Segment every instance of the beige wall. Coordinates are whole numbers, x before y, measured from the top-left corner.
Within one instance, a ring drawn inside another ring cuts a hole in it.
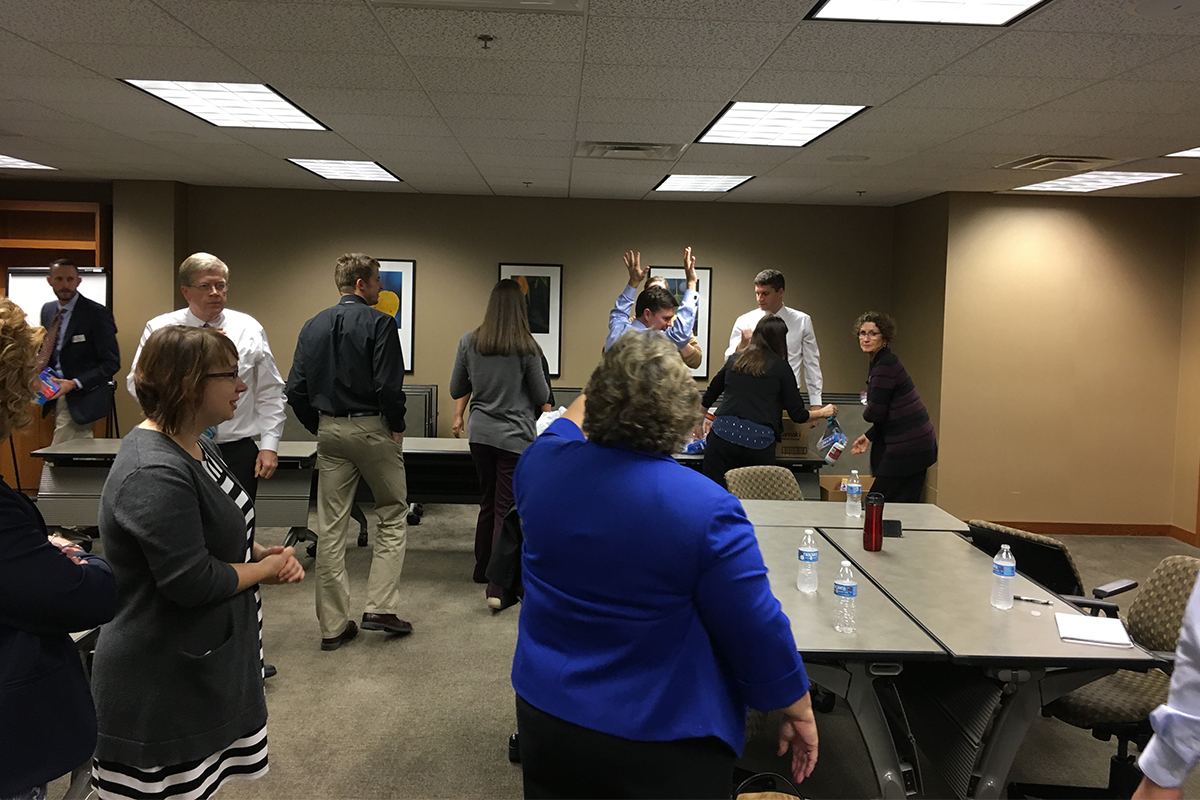
[[[1197,531],[1197,487],[1200,482],[1200,200],[1190,200],[1185,213],[1186,253],[1184,265],[1178,394],[1176,424],[1172,524],[1187,531]]]
[[[949,195],[939,195],[896,208],[893,269],[892,313],[897,322],[898,334],[893,348],[912,378],[937,430],[940,423],[947,245],[949,233]],[[927,474],[925,500],[937,503],[938,468],[935,464]]]
[[[282,373],[288,372],[301,323],[337,299],[331,271],[338,254],[357,249],[382,258],[416,259],[413,383],[439,383],[440,435],[449,435],[453,406],[446,388],[460,335],[478,325],[501,261],[564,264],[562,375],[555,384],[581,387],[598,361],[607,329],[608,311],[627,280],[620,253],[639,248],[645,264],[667,266],[680,264],[684,245],[692,245],[701,265],[714,268],[709,375],[718,370],[734,317],[754,307],[752,279],[758,270],[772,266],[786,273],[788,303],[814,316],[827,391],[857,391],[863,379],[863,361],[848,327],[865,307],[889,307],[893,210],[870,208],[433,196],[392,194],[190,187],[187,199],[187,248],[214,252],[231,267],[230,305],[257,317],[265,326]],[[144,318],[172,306],[143,308]]]
[[[1166,524],[1172,520],[1183,279],[1185,201],[1107,198],[1057,198],[972,194],[950,197],[941,408],[939,502],[956,516],[1056,522]]]

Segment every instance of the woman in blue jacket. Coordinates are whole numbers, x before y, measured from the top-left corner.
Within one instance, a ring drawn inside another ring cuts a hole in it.
[[[526,797],[728,797],[734,761],[744,745],[746,707],[785,710],[779,752],[792,748],[794,777],[799,781],[811,773],[817,757],[817,734],[808,693],[808,681],[787,620],[771,591],[753,529],[738,500],[700,474],[676,463],[671,457],[703,414],[692,378],[670,341],[654,331],[622,336],[593,373],[582,397],[522,454],[514,476],[515,495],[525,534],[522,566],[525,590],[512,672]]]
[[[69,633],[88,630],[111,619],[117,606],[114,576],[103,558],[86,554],[63,539],[48,539],[46,526],[33,501],[0,481],[0,798],[44,799],[47,783],[89,761],[97,738],[95,710],[79,655]],[[40,331],[29,326],[22,311],[10,300],[0,297],[0,442],[28,421],[34,386]]]

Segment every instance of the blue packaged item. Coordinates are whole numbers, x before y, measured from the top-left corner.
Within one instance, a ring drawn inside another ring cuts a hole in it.
[[[39,374],[39,381],[40,383],[36,398],[38,405],[41,406],[53,399],[58,390],[58,385],[51,379],[60,377],[53,368],[48,367]]]

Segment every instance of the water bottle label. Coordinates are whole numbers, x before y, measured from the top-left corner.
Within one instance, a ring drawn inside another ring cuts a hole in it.
[[[1014,565],[1005,565],[997,563],[993,563],[993,574],[997,576],[1006,577],[1014,577],[1016,571]]]
[[[861,485],[856,485],[850,484],[846,486],[846,494],[854,496],[860,496],[862,489]]]
[[[799,551],[799,560],[806,562],[817,562],[819,559],[819,553],[817,549],[809,549],[801,548]]]
[[[835,582],[835,595],[839,597],[856,597],[857,593],[857,583],[851,583]]]

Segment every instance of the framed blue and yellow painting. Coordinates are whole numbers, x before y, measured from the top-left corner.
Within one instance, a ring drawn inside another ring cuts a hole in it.
[[[400,259],[379,259],[382,288],[377,304],[373,307],[395,318],[399,329],[399,336],[406,374],[413,373],[413,310],[415,261]]]

